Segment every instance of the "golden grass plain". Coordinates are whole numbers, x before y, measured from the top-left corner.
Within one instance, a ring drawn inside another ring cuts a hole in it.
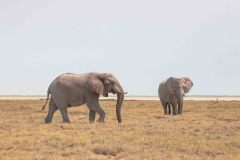
[[[101,160],[107,159],[126,160],[163,160],[167,159],[180,160],[187,160],[191,159],[198,160],[214,159],[221,160],[230,159],[228,160],[240,159],[240,102],[236,101],[219,101],[218,103],[213,101],[184,101],[184,114],[180,116],[171,116],[163,115],[163,109],[158,101],[125,101],[123,105],[122,112],[123,123],[118,124],[115,115],[115,101],[109,100],[102,100],[101,104],[106,112],[105,124],[96,123],[88,124],[88,110],[86,106],[68,108],[71,124],[63,124],[61,116],[59,111],[55,112],[52,124],[44,124],[44,119],[47,114],[47,109],[41,112],[41,107],[46,100],[0,100],[0,159],[37,159],[41,160],[54,159],[68,159]]]

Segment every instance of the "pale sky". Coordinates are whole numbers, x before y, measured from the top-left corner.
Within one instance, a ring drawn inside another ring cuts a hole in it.
[[[0,0],[0,95],[46,95],[47,88],[54,78],[65,72],[82,73],[94,71],[101,72],[111,72],[118,78],[125,90],[131,95],[157,95],[157,90],[160,82],[170,76],[180,77],[187,76],[193,80],[194,85],[189,95],[240,95],[240,0],[234,0],[148,0],[144,1],[136,0],[123,0],[119,1],[107,0],[41,0],[37,1],[31,0]]]

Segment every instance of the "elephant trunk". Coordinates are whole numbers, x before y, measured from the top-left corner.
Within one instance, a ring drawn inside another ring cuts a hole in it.
[[[177,101],[178,101],[178,114],[182,114],[183,106],[183,97],[179,97]]]
[[[117,93],[117,97],[116,110],[116,114],[118,122],[119,123],[123,122],[122,121],[121,116],[121,109],[124,98],[124,92],[119,92],[121,93]]]

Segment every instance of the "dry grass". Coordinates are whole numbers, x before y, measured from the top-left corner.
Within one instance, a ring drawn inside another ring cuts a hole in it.
[[[106,112],[105,124],[96,123],[92,124],[88,124],[88,111],[86,106],[78,107],[69,109],[71,124],[63,124],[59,111],[55,112],[53,123],[47,125],[43,123],[48,110],[40,111],[42,105],[46,101],[42,100],[0,100],[0,159],[43,159],[89,159],[93,160],[98,159],[143,159],[147,160],[156,159],[187,159],[194,159],[198,160],[215,159],[223,160],[228,159],[240,159],[240,102],[233,101],[229,102],[221,102],[217,103],[209,101],[186,101],[183,116],[164,116],[159,101],[125,101],[122,111],[123,119],[123,124],[118,124],[115,117],[115,101],[102,101],[101,103]]]

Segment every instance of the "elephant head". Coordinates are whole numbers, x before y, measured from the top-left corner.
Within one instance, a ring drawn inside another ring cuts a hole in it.
[[[121,115],[121,108],[124,98],[124,92],[119,82],[115,77],[115,76],[110,73],[93,73],[89,75],[87,82],[87,88],[92,92],[96,93],[97,95],[101,95],[105,97],[108,97],[108,93],[117,94],[117,95],[116,114],[118,122],[120,123],[122,122]]]
[[[183,77],[180,79],[184,82],[182,82],[183,86],[184,94],[188,93],[191,89],[193,85],[193,83],[190,78],[186,77]]]
[[[171,91],[169,92],[175,96],[178,96],[183,95],[189,92],[191,89],[193,85],[193,82],[189,79],[191,78],[186,77],[180,78],[169,77],[171,78],[168,78],[166,82],[168,90]]]

